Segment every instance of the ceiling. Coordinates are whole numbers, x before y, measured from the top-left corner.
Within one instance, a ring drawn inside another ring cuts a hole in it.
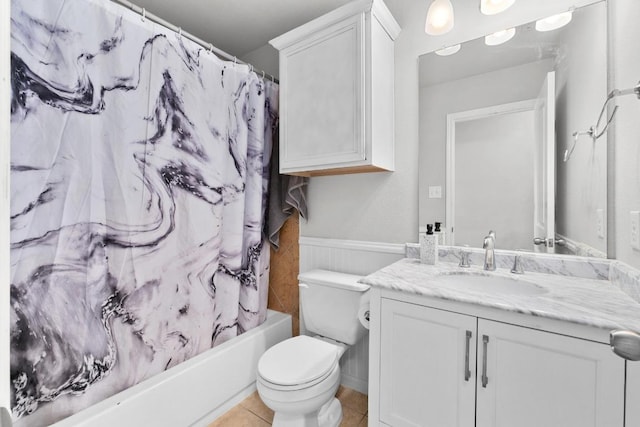
[[[484,37],[463,43],[461,50],[454,55],[442,57],[432,53],[420,56],[420,86],[429,86],[469,77],[473,75],[486,73],[533,62],[557,56],[562,46],[558,45],[557,39],[560,32],[548,32],[542,33],[535,31],[533,24],[526,24],[516,28],[516,34],[513,39],[502,45],[494,46],[485,46]]]
[[[269,40],[349,2],[351,0],[179,0],[132,0],[138,6],[143,7],[149,12],[177,26],[203,40],[232,55],[240,57],[268,43]]]
[[[131,0],[134,4],[163,19],[228,53],[239,58],[265,45],[272,39],[337,8],[352,0],[140,0]],[[420,53],[430,52],[439,48],[475,38],[507,27],[526,23],[534,17],[545,17],[573,6],[581,6],[603,0],[519,0],[507,11],[498,15],[484,16],[479,12],[479,0],[453,0],[456,21],[454,30],[443,36],[429,36],[424,33],[424,20],[430,0],[384,0],[400,25],[405,38],[420,41]]]
[[[589,18],[583,16],[596,14],[606,19],[606,5],[602,1],[588,6],[577,8],[573,14],[573,20],[567,26],[555,31],[543,32],[536,31],[533,22],[516,27],[516,35],[506,43],[496,46],[486,46],[483,37],[465,42],[459,52],[450,56],[441,57],[432,52],[421,56],[419,60],[420,66],[420,86],[429,86],[512,67],[563,55],[567,48],[563,43],[566,37],[565,32],[570,31],[578,22]]]

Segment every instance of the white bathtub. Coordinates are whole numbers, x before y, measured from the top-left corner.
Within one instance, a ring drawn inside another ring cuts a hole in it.
[[[271,346],[291,336],[291,319],[290,315],[269,310],[266,321],[260,326],[170,369],[63,420],[52,426],[57,427],[142,427],[146,426],[163,427],[185,427],[189,426],[204,427],[249,395],[255,390],[256,371],[258,359]]]

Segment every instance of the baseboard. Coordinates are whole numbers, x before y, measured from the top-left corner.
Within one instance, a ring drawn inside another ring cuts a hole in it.
[[[368,381],[365,381],[359,378],[347,375],[343,375],[341,381],[341,385],[348,388],[355,390],[363,394],[368,395]]]
[[[256,391],[256,385],[254,383],[239,392],[214,410],[204,416],[199,420],[193,423],[191,427],[207,427],[214,421],[239,404]]]

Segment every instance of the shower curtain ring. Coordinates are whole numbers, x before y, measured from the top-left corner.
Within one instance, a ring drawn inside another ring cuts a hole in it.
[[[262,70],[262,77],[263,81],[265,77],[265,72],[266,71]]]
[[[141,20],[144,22],[146,19],[146,10],[143,6],[141,16]]]
[[[234,69],[237,62],[237,57],[235,56],[234,55],[233,65]]]
[[[182,37],[182,29],[180,26],[178,29],[178,35],[181,39]]]
[[[209,53],[213,53],[213,46],[210,42],[209,45],[208,51]]]

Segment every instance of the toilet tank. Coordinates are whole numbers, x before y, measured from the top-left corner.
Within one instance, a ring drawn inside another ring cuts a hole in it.
[[[367,332],[358,319],[358,311],[361,304],[368,303],[363,298],[369,289],[368,285],[357,283],[361,276],[324,270],[313,270],[298,275],[301,307],[301,312],[305,327],[308,332],[332,339],[352,346]]]

